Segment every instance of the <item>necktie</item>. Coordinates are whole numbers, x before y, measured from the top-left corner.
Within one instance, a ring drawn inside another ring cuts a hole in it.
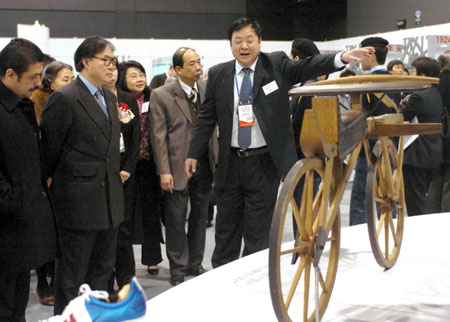
[[[189,97],[190,104],[191,108],[191,116],[193,121],[195,122],[198,111],[200,107],[200,104],[199,95],[196,89],[194,88],[191,89],[191,94]]]
[[[251,104],[252,97],[250,95],[252,87],[250,76],[251,69],[247,67],[242,69],[245,74],[241,85],[239,101],[239,105],[244,104],[244,105]],[[247,126],[243,127],[239,126],[238,131],[238,143],[242,150],[246,150],[251,144],[251,134],[252,126]]]
[[[98,88],[97,91],[94,96],[95,97],[97,102],[101,108],[102,110],[105,114],[108,120],[109,120],[109,116],[106,105],[105,105],[103,97],[103,93],[101,88]]]
[[[197,92],[194,87],[193,89],[192,87],[191,92],[190,98],[191,102],[195,104],[197,101]]]

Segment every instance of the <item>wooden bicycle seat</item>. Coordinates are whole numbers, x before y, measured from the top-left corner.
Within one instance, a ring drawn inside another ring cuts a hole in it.
[[[433,84],[439,83],[439,79],[431,77],[411,76],[377,75],[364,75],[362,76],[353,76],[317,82],[307,85],[291,89],[288,94],[291,96],[331,96],[345,94],[385,93],[406,91],[411,92],[425,90]]]

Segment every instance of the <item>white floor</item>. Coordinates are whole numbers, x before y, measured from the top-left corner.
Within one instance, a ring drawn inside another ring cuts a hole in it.
[[[341,252],[336,282],[330,303],[322,321],[402,321],[450,321],[450,258],[447,251],[450,240],[448,229],[450,225],[450,213],[446,213],[406,218],[403,242],[399,259],[395,266],[389,270],[385,270],[377,265],[371,252],[366,225],[353,226],[342,229],[341,238]],[[271,304],[267,272],[268,252],[265,250],[219,268],[165,292],[148,301],[146,321],[217,321],[250,321],[254,322],[277,321]],[[295,309],[291,307],[291,317],[296,321],[300,321]]]
[[[134,246],[136,263],[136,275],[139,281],[142,285],[146,293],[147,299],[151,299],[173,288],[169,283],[169,264],[165,254],[165,248],[162,244],[163,261],[160,265],[160,273],[157,277],[147,274],[146,267],[141,264],[141,246]],[[28,322],[36,322],[42,319],[46,319],[53,315],[53,307],[47,307],[40,304],[39,299],[35,292],[36,284],[36,278],[33,271],[32,273],[31,288],[29,302],[26,314]],[[210,271],[212,268],[210,260],[214,249],[214,239],[215,227],[207,228],[206,238],[205,257],[204,255],[203,266]],[[348,185],[341,204],[341,218],[342,226],[348,226],[348,218],[351,187],[351,183]],[[204,301],[209,297],[208,293],[204,294],[195,290],[191,293],[190,297],[198,299],[200,303]],[[168,307],[165,306],[167,310],[172,310],[172,306]],[[215,320],[214,316],[211,316],[210,322]],[[191,319],[185,321],[196,321]],[[172,320],[161,320],[168,321],[172,322]]]

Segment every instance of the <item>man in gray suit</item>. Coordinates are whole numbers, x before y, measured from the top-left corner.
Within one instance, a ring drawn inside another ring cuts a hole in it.
[[[80,73],[76,80],[51,95],[47,103],[41,119],[41,126],[45,157],[48,165],[49,174],[52,178],[51,191],[58,228],[61,253],[56,261],[55,282],[55,314],[61,314],[68,302],[77,296],[79,286],[84,283],[88,283],[92,289],[106,290],[108,280],[112,273],[116,253],[117,227],[123,220],[123,192],[120,174],[120,154],[119,150],[120,130],[115,95],[102,87],[112,76],[118,60],[113,55],[114,46],[108,41],[95,35],[84,40],[77,49],[74,56],[76,70]]]
[[[177,80],[160,88],[153,90],[150,99],[150,117],[151,141],[158,172],[161,178],[161,187],[165,191],[166,201],[165,217],[166,231],[166,248],[170,266],[171,277],[170,282],[174,286],[183,282],[185,275],[192,275],[196,276],[205,272],[202,266],[205,242],[206,221],[209,197],[212,184],[212,172],[209,159],[209,153],[205,152],[200,159],[200,168],[194,177],[188,179],[184,171],[184,162],[186,158],[191,138],[191,133],[196,120],[199,109],[205,95],[205,84],[199,80],[202,73],[201,59],[193,49],[182,47],[177,50],[173,57],[173,66],[178,76]],[[190,200],[191,209],[189,217],[188,233],[186,235],[185,226],[188,200]]]

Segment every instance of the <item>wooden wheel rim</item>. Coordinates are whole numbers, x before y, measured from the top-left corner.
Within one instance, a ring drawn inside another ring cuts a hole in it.
[[[366,193],[366,212],[367,224],[370,242],[373,254],[377,262],[381,267],[390,268],[395,264],[398,258],[400,251],[404,227],[405,202],[404,189],[401,160],[394,144],[390,139],[384,139],[386,145],[386,149],[382,149],[380,140],[375,148],[376,161],[370,164],[368,170]],[[392,162],[391,175],[394,180],[394,193],[390,196],[387,192],[386,182],[379,181],[380,175],[385,177],[389,173],[383,173],[386,169],[381,166],[383,158],[386,157],[385,152],[387,148]],[[384,207],[382,205],[390,203],[390,206]],[[392,217],[396,214],[396,220]]]
[[[290,254],[282,255],[282,239],[285,223],[286,215],[291,215],[291,211],[288,210],[295,188],[303,176],[304,178],[307,172],[316,172],[322,177],[324,173],[324,163],[321,159],[309,158],[299,161],[292,167],[285,180],[280,191],[276,205],[271,229],[269,245],[269,278],[272,304],[277,317],[279,321],[293,321],[289,314],[289,308],[285,301],[285,295],[283,292],[281,273],[281,256],[291,256]],[[329,252],[326,271],[322,269],[321,274],[326,291],[324,291],[324,287],[320,285],[319,306],[320,317],[322,317],[330,299],[336,276],[338,263],[340,242],[340,216],[338,214],[332,228],[326,245]],[[305,286],[303,289],[299,286],[301,281],[294,282],[289,286],[291,291],[295,283],[298,289],[305,291],[307,283],[309,286],[309,290],[313,290],[314,280],[313,256],[301,254],[297,260],[297,271],[302,263],[306,263],[302,271],[302,275],[307,275],[308,269],[310,273],[308,278],[302,276]],[[306,302],[307,312],[306,316],[303,316],[303,321],[315,321],[314,315],[315,311],[314,292],[305,292],[312,295],[307,296],[303,292],[303,301]],[[313,303],[313,309],[309,310],[307,306]],[[314,236],[317,228],[312,225]],[[310,242],[314,245],[315,236]],[[299,227],[299,231],[307,228],[305,227]],[[294,316],[295,320],[299,320],[299,316]],[[306,181],[304,185],[309,185]],[[324,259],[319,264],[323,264]]]

